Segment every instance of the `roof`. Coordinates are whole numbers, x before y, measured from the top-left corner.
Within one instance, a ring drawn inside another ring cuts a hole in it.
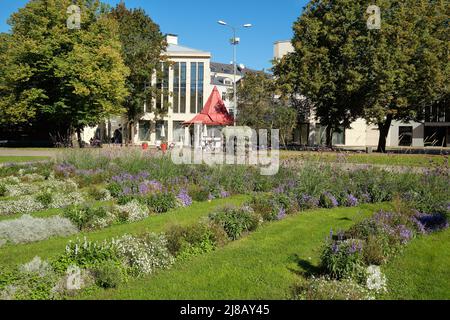
[[[216,76],[211,76],[211,84],[214,85],[219,86],[223,86],[228,85],[226,84],[225,83],[225,79],[230,79],[232,81],[232,78],[228,77]],[[231,81],[231,84],[228,84],[229,87],[233,85]]]
[[[223,101],[222,102],[221,96],[216,86],[215,86],[211,94],[202,111],[193,118],[192,120],[184,122],[185,125],[187,125],[199,123],[212,126],[225,126],[234,124],[234,119],[228,112]]]
[[[233,64],[228,64],[213,62],[211,62],[211,72],[214,73],[221,73],[233,75],[234,73],[234,68]],[[256,70],[250,69],[244,69],[243,71],[239,71],[239,68],[237,71],[237,75],[242,77],[243,76],[248,72],[257,72]]]
[[[180,54],[182,53],[187,54],[193,54],[210,55],[210,53],[208,52],[183,46],[174,44],[169,44],[166,51],[168,53],[173,53]]]

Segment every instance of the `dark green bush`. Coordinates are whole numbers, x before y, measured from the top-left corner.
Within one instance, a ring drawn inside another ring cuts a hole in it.
[[[249,232],[254,230],[259,226],[261,217],[253,211],[254,210],[247,206],[240,207],[240,208],[232,206],[226,206],[219,209],[215,212],[209,215],[209,219],[223,228],[231,240],[235,240],[241,237],[245,232]]]
[[[0,184],[0,197],[4,197],[5,196],[7,191],[6,187],[2,184]]]
[[[117,198],[122,192],[122,186],[118,183],[114,182],[107,184],[107,190],[110,191],[110,192],[112,196]]]
[[[53,200],[53,196],[52,196],[51,192],[47,191],[43,191],[45,192],[42,192],[36,196],[36,200],[42,204],[45,208],[48,208],[51,204]]]
[[[104,218],[107,216],[107,210],[103,207],[94,207],[87,205],[73,205],[63,210],[63,216],[67,218],[73,222],[80,230],[88,229],[92,228],[92,225],[95,219]]]
[[[126,272],[120,263],[116,261],[108,260],[97,265],[93,269],[93,273],[95,281],[98,286],[106,289],[115,288],[119,287],[126,279]]]
[[[355,239],[348,239],[346,240],[332,240],[327,242],[322,252],[320,266],[324,273],[334,279],[354,279],[357,281],[361,281],[365,279],[365,263],[363,255],[363,241]]]
[[[149,208],[151,210],[156,213],[163,213],[168,212],[168,211],[177,207],[177,200],[174,194],[170,193],[155,193],[157,194],[152,194],[142,199],[143,203],[145,203]]]

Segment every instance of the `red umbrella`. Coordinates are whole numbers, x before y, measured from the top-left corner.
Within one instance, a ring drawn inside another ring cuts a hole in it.
[[[193,118],[192,120],[184,122],[183,124],[188,125],[198,123],[200,123],[211,126],[225,126],[234,124],[234,119],[228,112],[218,90],[216,86],[215,86],[211,94],[202,111]]]

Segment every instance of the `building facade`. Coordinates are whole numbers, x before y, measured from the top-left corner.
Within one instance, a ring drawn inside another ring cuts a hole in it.
[[[444,103],[443,104],[427,108],[424,112],[425,118],[425,122],[416,122],[412,121],[408,123],[393,121],[386,142],[387,147],[450,147],[450,106]],[[377,126],[367,124],[364,119],[359,119],[352,123],[350,129],[343,129],[341,133],[335,133],[333,136],[333,144],[337,146],[348,147],[356,147],[377,146],[379,137],[379,131]],[[325,144],[325,127],[321,126],[315,119],[313,114],[308,117],[305,122],[298,126],[294,133],[294,143],[305,145],[321,145]],[[274,59],[280,59],[285,55],[295,50],[290,41],[277,41],[274,45]]]

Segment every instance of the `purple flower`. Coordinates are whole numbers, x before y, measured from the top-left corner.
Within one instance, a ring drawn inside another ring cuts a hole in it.
[[[192,205],[192,199],[189,195],[186,189],[181,189],[180,193],[177,196],[177,198],[183,207],[187,207],[191,205]]]
[[[210,201],[211,201],[215,199],[214,195],[210,193],[209,192],[208,199]]]
[[[419,231],[423,233],[430,233],[448,228],[449,224],[444,214],[434,214],[416,213],[412,219],[418,226]]]
[[[304,209],[308,209],[317,208],[319,205],[319,200],[314,197],[307,194],[302,194],[302,195],[299,202],[300,202],[300,207]]]
[[[405,244],[411,240],[413,236],[413,232],[404,225],[399,225],[398,227],[398,231],[402,244]]]
[[[228,198],[230,195],[228,192],[223,190],[223,191],[220,192],[220,197],[223,198]]]
[[[339,205],[339,203],[335,197],[329,192],[324,192],[323,195],[323,205],[328,208],[332,208],[340,206]]]
[[[353,207],[358,206],[359,202],[357,198],[351,194],[350,194],[348,195],[347,196],[347,204],[349,207]]]
[[[284,208],[280,208],[277,216],[277,220],[281,220],[285,218],[286,216],[286,210]]]
[[[332,247],[332,252],[335,254],[339,252],[339,245],[335,242],[333,242]]]

